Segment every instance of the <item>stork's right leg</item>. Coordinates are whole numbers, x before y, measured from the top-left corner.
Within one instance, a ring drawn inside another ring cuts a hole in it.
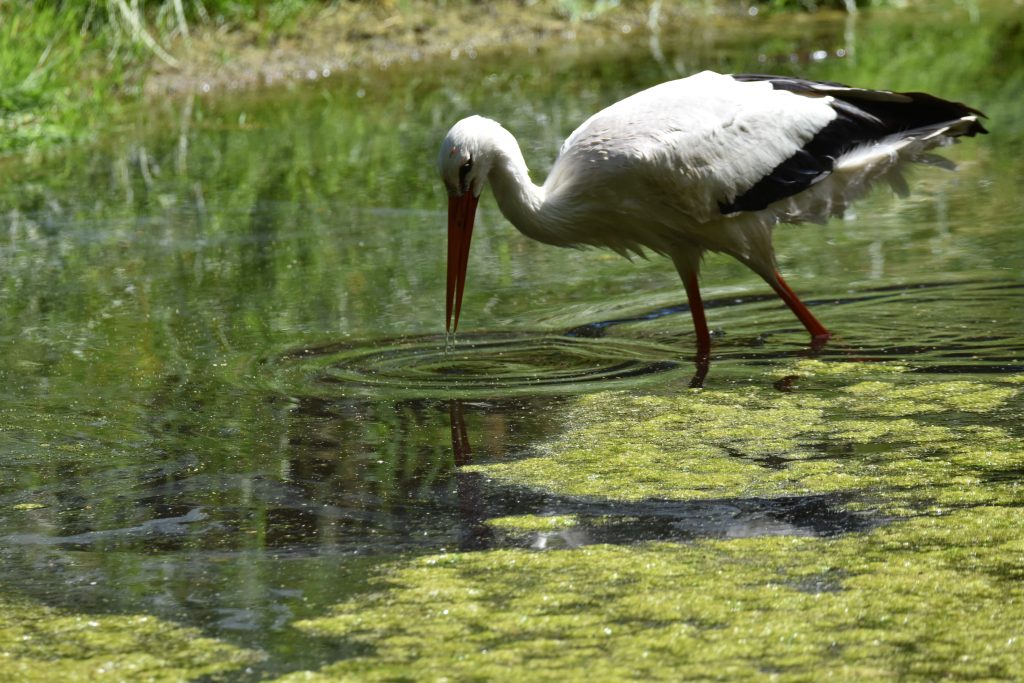
[[[778,272],[774,271],[772,278],[765,278],[780,297],[798,318],[810,334],[813,340],[822,342],[830,338],[831,334],[811,313],[808,308],[804,305]]]
[[[827,341],[832,334],[818,321],[784,280],[777,270],[770,241],[763,245],[761,251],[755,254],[756,258],[752,256],[743,257],[737,256],[739,260],[764,279],[797,317],[811,336],[814,345]]]

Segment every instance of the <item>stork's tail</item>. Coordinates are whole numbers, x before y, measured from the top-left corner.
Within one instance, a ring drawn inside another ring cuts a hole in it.
[[[988,133],[980,121],[985,115],[972,107],[919,92],[895,92],[855,88],[836,83],[763,75],[733,75],[735,80],[768,82],[776,89],[791,91],[804,97],[827,98],[837,116],[796,154],[781,164],[751,188],[730,202],[721,204],[722,214],[765,209],[771,205],[783,221],[823,221],[831,215],[841,215],[847,205],[866,190],[872,180],[883,179],[899,194],[907,194],[907,185],[900,171],[901,162],[918,162],[952,169],[953,163],[927,151],[933,148],[950,144],[960,137]]]
[[[841,119],[848,119],[847,125],[855,123],[861,134],[855,137],[871,136],[876,138],[907,131],[927,130],[933,127],[949,126],[947,134],[953,137],[988,133],[979,120],[986,117],[981,111],[967,105],[919,92],[898,92],[857,88],[833,82],[819,82],[795,78],[753,74],[733,75],[736,81],[767,81],[776,89],[786,90],[810,97],[830,96]]]

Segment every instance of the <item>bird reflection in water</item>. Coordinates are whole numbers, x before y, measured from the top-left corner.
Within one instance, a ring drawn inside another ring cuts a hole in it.
[[[504,485],[477,472],[461,469],[473,463],[474,453],[469,441],[464,401],[449,399],[448,407],[458,503],[458,547],[464,551],[489,549],[512,546],[539,549],[569,548],[601,543],[626,544],[649,540],[686,542],[706,538],[737,538],[780,535],[801,536],[831,536],[870,529],[889,520],[871,513],[851,512],[848,508],[849,494],[831,494],[766,498],[738,496],[703,500],[683,500],[656,498],[632,501],[563,495],[524,487]],[[522,516],[562,516],[569,515],[578,520],[573,526],[550,531],[515,534],[497,530],[487,522],[496,518]],[[766,467],[784,467],[785,463],[763,462]]]
[[[461,467],[472,464],[473,452],[469,441],[462,400],[457,399],[449,399],[449,408],[452,452],[456,471],[456,485],[460,525],[459,536],[459,546],[461,550],[481,550],[492,546],[495,531],[485,522],[489,516],[486,503],[483,478],[479,474],[459,471]]]

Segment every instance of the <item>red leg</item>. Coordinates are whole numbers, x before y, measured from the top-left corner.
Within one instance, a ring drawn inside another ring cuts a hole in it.
[[[811,313],[776,270],[774,274],[774,281],[769,279],[769,283],[780,297],[798,318],[815,340],[826,340],[832,335]]]
[[[696,334],[697,350],[698,359],[709,357],[711,347],[710,336],[699,288],[697,275],[690,273],[683,281],[686,292]]]

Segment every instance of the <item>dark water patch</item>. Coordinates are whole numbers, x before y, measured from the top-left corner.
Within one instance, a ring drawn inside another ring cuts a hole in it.
[[[735,498],[692,501],[657,499],[626,502],[558,495],[520,487],[499,485],[474,472],[457,473],[452,485],[429,498],[404,502],[369,496],[354,498],[331,496],[312,507],[307,487],[315,487],[313,480],[265,498],[261,507],[263,549],[292,557],[331,556],[383,556],[412,552],[434,552],[445,549],[480,550],[520,545],[518,541],[495,535],[487,523],[492,519],[529,515],[571,515],[581,521],[573,527],[573,545],[604,543],[627,544],[653,540],[686,542],[703,538],[739,538],[770,535],[831,536],[867,530],[888,521],[887,517],[845,509],[857,497],[852,493],[771,498]],[[186,552],[194,556],[224,557],[246,552],[245,523],[256,510],[239,505],[191,509],[181,515],[156,518],[127,526],[92,530],[69,534],[10,533],[1,539],[9,547],[61,548],[79,552],[140,552],[144,554]]]
[[[926,368],[916,368],[912,371],[918,373],[937,374],[962,375],[985,374],[1012,374],[1024,372],[1024,364],[1001,364],[985,365],[975,364],[953,365],[945,364],[947,365],[937,365]]]
[[[827,537],[866,531],[892,520],[885,516],[867,512],[852,512],[845,508],[856,496],[848,494],[767,498],[743,498],[693,501],[663,500],[656,499],[630,502],[569,499],[547,496],[537,501],[535,505],[507,507],[496,505],[490,509],[499,520],[503,514],[557,518],[565,516],[575,521],[565,529],[529,532],[521,536],[520,544],[542,549],[600,544],[629,544],[646,541],[688,542],[703,539],[743,538],[781,535]],[[491,534],[487,543],[479,542],[477,548],[498,547]],[[508,535],[499,535],[508,544]]]

